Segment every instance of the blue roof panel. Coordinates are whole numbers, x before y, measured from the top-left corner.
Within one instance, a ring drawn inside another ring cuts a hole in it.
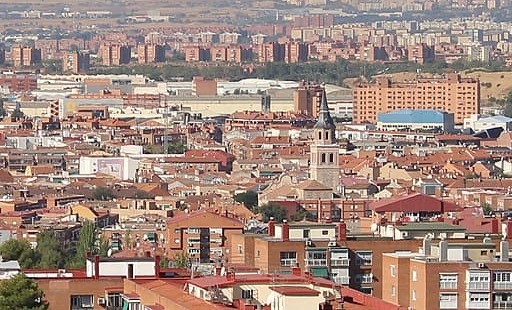
[[[406,109],[404,110],[399,110],[382,113],[379,113],[377,118],[378,122],[393,123],[443,123],[446,112],[433,110],[418,110]]]

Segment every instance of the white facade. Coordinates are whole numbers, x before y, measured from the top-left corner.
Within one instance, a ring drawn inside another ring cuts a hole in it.
[[[471,129],[476,132],[488,129],[499,127],[503,128],[504,131],[508,131],[512,130],[512,119],[504,116],[499,115],[497,116],[483,117],[477,114],[474,114],[469,117],[464,119],[464,129]]]
[[[135,177],[135,173],[137,168],[139,164],[139,160],[132,159],[127,157],[93,157],[81,156],[79,163],[79,174],[84,175],[89,175],[98,173],[102,173],[113,176],[119,179],[124,180],[133,180]]]
[[[99,276],[115,276],[131,278],[136,277],[155,277],[155,260],[150,258],[146,259],[119,259],[101,258],[99,264]],[[86,271],[87,277],[95,277],[95,263],[94,258],[86,260]]]

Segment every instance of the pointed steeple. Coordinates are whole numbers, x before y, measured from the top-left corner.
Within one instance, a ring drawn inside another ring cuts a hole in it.
[[[323,89],[318,119],[317,123],[314,126],[315,129],[326,129],[331,130],[335,129],[335,125],[333,120],[330,115],[329,109],[326,96],[326,92],[325,89]]]

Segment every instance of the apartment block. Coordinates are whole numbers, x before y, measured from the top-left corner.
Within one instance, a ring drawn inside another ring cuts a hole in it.
[[[378,78],[372,83],[363,83],[354,88],[353,94],[354,100],[354,123],[376,123],[378,114],[384,112],[406,109],[420,109],[439,110],[454,114],[454,120],[456,124],[463,124],[464,118],[474,114],[479,114],[480,108],[480,84],[478,79],[470,78],[463,78],[457,74],[447,74],[440,78],[419,78],[413,81],[393,82],[387,77]]]
[[[8,74],[0,75],[0,86],[9,88],[9,91],[17,93],[22,92],[27,92],[32,91],[37,89],[37,77],[34,75],[9,74]]]
[[[41,62],[41,50],[33,47],[29,47],[19,45],[11,47],[11,58],[14,67],[27,67]]]
[[[193,262],[202,263],[207,263],[219,261],[227,254],[225,250],[231,248],[231,241],[232,235],[242,233],[244,225],[236,219],[227,217],[216,213],[202,210],[174,217],[168,220],[166,226],[166,237],[167,243],[166,248],[169,253],[177,253],[186,252]]]
[[[508,241],[501,241],[498,253],[495,244],[489,237],[484,238],[482,242],[454,242],[445,240],[435,243],[426,236],[418,252],[396,252],[383,254],[382,276],[383,300],[410,309],[424,310],[449,309],[512,309],[512,264],[509,260],[509,248]]]
[[[113,43],[105,43],[100,48],[100,53],[103,65],[106,66],[121,65],[130,63],[131,55],[131,47],[126,45],[119,44]]]
[[[165,61],[165,46],[157,44],[142,44],[137,47],[138,59],[138,63],[140,64],[157,63]]]
[[[65,53],[63,60],[63,72],[70,72],[74,74],[85,73],[89,72],[90,66],[90,56],[88,52],[74,51],[76,52]]]
[[[308,82],[301,82],[297,90],[295,90],[293,95],[294,105],[294,112],[301,113],[314,118],[318,117],[319,110],[323,91],[323,89],[320,85]]]
[[[186,62],[210,61],[210,52],[209,48],[202,47],[196,46],[189,46],[184,48],[185,58]]]
[[[430,62],[435,60],[435,52],[433,47],[423,43],[420,44],[413,45],[409,45],[407,51],[408,61],[423,64],[427,62]]]
[[[285,55],[285,49],[284,45],[276,42],[267,42],[269,43],[264,43],[257,46],[258,62],[262,63],[271,62],[277,62],[284,61]]]
[[[287,63],[295,63],[304,62],[308,60],[308,51],[309,53],[308,45],[303,43],[293,42],[289,42],[284,44],[284,61]]]

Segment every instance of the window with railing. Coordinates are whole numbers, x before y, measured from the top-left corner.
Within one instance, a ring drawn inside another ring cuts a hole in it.
[[[512,293],[495,293],[493,296],[493,309],[512,309]]]
[[[467,285],[467,289],[474,290],[487,290],[490,288],[489,275],[488,273],[470,273],[468,278]]]
[[[372,251],[357,251],[355,254],[356,265],[362,266],[372,265],[372,258],[373,254]]]
[[[439,277],[439,285],[440,289],[456,289],[457,287],[458,275],[456,274],[440,274]]]
[[[493,275],[493,282],[494,289],[500,289],[498,290],[507,289],[512,289],[512,281],[511,272],[495,272]]]
[[[477,309],[489,309],[490,307],[490,298],[489,294],[485,293],[471,293],[468,298],[466,308]]]
[[[453,293],[449,294],[443,293],[440,294],[439,308],[442,309],[457,309],[457,304],[458,298],[457,294]]]
[[[292,267],[296,266],[297,262],[297,253],[295,252],[280,252],[280,262],[281,266],[286,267]]]
[[[327,255],[326,251],[307,251],[306,265],[311,266],[326,266],[327,264]]]

